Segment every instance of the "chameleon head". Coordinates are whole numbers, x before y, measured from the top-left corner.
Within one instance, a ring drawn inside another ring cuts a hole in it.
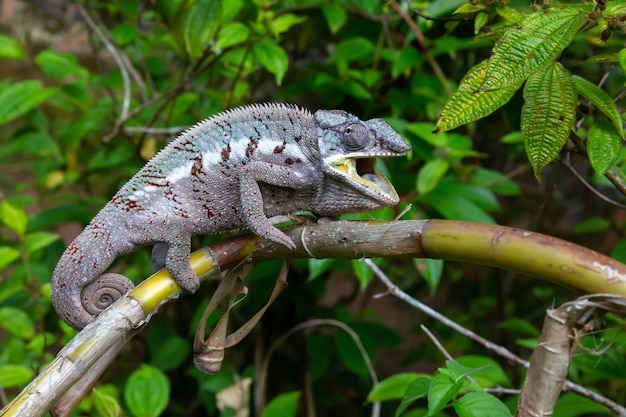
[[[315,113],[315,119],[318,130],[318,144],[323,163],[324,174],[344,184],[343,190],[347,184],[350,190],[361,195],[362,207],[355,207],[355,211],[367,210],[385,206],[394,206],[398,203],[399,198],[394,188],[387,178],[377,168],[377,158],[381,158],[405,155],[411,148],[397,132],[387,123],[382,119],[373,119],[366,121],[362,121],[355,116],[340,110],[320,110]]]

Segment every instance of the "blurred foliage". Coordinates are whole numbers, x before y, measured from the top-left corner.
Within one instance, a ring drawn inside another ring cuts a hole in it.
[[[50,305],[49,278],[68,241],[92,218],[122,184],[180,130],[227,108],[263,100],[293,102],[313,110],[340,108],[364,118],[384,117],[414,146],[410,159],[389,161],[385,169],[403,198],[400,207],[352,217],[391,219],[410,203],[409,218],[444,218],[504,224],[563,237],[626,261],[625,212],[605,199],[624,202],[622,108],[626,62],[624,1],[578,2],[550,6],[548,1],[439,0],[406,2],[366,0],[172,0],[137,1],[85,0],[75,3],[62,1],[35,8],[27,2],[22,12],[49,34],[45,43],[7,21],[0,31],[0,167],[0,329],[0,385],[9,397],[15,396],[75,333],[57,318]],[[241,344],[229,350],[219,375],[205,375],[193,368],[190,350],[192,335],[213,286],[162,307],[146,329],[132,340],[74,415],[188,415],[232,416],[235,410],[224,406],[220,395],[256,373],[270,345],[292,327],[312,317],[339,319],[356,332],[383,382],[374,390],[361,354],[351,337],[340,331],[322,326],[293,334],[274,351],[268,370],[267,407],[263,415],[289,416],[314,406],[319,415],[363,415],[368,402],[382,401],[383,415],[481,415],[481,410],[515,411],[516,396],[485,393],[487,387],[520,387],[525,371],[499,359],[490,351],[389,297],[371,299],[385,289],[360,262],[293,260],[289,278],[290,286],[274,303],[256,330]],[[380,260],[379,265],[398,285],[459,323],[527,358],[534,343],[546,308],[575,296],[575,292],[504,271],[440,261]],[[607,331],[585,340],[588,350],[578,355],[572,366],[571,379],[626,404],[626,343],[621,319],[610,318]],[[243,323],[263,305],[278,273],[279,262],[259,265],[248,278],[249,297],[232,312],[231,321]],[[136,281],[152,273],[147,249],[120,258],[114,267]],[[604,407],[570,393],[560,398],[555,415],[606,414]],[[429,328],[458,362],[445,361],[439,349],[423,336],[420,323]],[[213,238],[197,238],[196,247],[205,244]]]

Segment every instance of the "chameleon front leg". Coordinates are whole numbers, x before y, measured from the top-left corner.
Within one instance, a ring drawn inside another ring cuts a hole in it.
[[[285,234],[274,226],[272,220],[268,219],[264,211],[264,205],[261,191],[259,186],[259,182],[281,187],[293,189],[306,189],[312,186],[315,176],[311,173],[293,169],[288,167],[261,161],[254,161],[245,166],[240,176],[240,194],[242,210],[240,216],[242,220],[254,234],[264,238],[281,244],[291,249],[295,249],[295,243]]]

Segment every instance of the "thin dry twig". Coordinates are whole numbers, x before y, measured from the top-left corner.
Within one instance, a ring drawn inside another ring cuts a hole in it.
[[[122,57],[121,53],[116,49],[114,45],[90,16],[81,4],[75,3],[78,12],[83,18],[90,28],[105,45],[107,49],[112,55],[121,73],[124,86],[124,96],[121,113],[119,119],[123,119],[127,117],[130,105],[131,97],[131,86],[129,73],[126,65],[126,61]]]
[[[423,52],[445,91],[448,97],[452,97],[452,92],[445,76],[441,68],[426,44],[424,36],[419,27],[407,13],[402,8],[396,1],[392,1],[390,4],[399,15],[400,15],[410,28],[414,34]]]
[[[568,151],[565,158],[560,161],[562,165],[566,168],[589,190],[599,198],[608,203],[622,209],[626,209],[626,205],[624,205],[606,196],[597,190],[582,177],[570,163],[570,155]]]

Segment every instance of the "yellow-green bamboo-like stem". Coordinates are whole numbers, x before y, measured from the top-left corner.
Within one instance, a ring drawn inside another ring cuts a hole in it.
[[[424,256],[487,265],[519,272],[590,293],[604,293],[626,296],[626,266],[609,257],[575,244],[546,235],[508,227],[458,221],[440,220],[428,220],[422,231],[421,239]]]

